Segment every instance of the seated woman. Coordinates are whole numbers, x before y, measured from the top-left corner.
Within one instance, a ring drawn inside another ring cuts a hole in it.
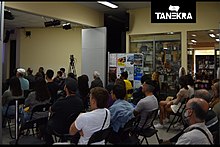
[[[165,101],[160,101],[159,104],[160,111],[159,118],[160,116],[159,123],[156,125],[154,126],[157,128],[163,128],[164,123],[167,121],[168,121],[168,114],[172,112],[176,113],[179,108],[181,104],[181,100],[182,102],[183,100],[188,98],[189,97],[189,93],[187,83],[187,77],[185,76],[181,76],[179,79],[179,83],[180,87],[181,87],[179,91],[176,95],[176,98],[172,100],[168,101],[167,100]]]
[[[30,119],[31,112],[34,106],[41,104],[45,104],[50,102],[50,95],[46,85],[46,81],[42,77],[38,77],[37,79],[36,77],[36,85],[34,91],[31,92],[25,100],[25,107],[23,112],[24,114],[24,121],[26,121]],[[48,116],[48,112],[44,112],[46,113],[34,114],[33,116],[35,119],[41,117]],[[40,116],[37,116],[38,115]]]

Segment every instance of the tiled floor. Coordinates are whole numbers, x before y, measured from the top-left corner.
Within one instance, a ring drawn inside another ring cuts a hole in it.
[[[158,135],[160,139],[166,140],[172,137],[180,131],[180,129],[175,129],[171,127],[172,128],[168,131],[170,132],[166,132],[167,128],[169,124],[167,124],[166,123],[165,128],[161,129],[158,129]],[[6,128],[3,128],[2,131],[2,136],[3,138],[2,143],[5,144],[10,144],[8,143],[14,139],[11,139],[9,134],[9,130],[6,126]],[[158,144],[158,142],[155,135],[153,136],[148,139],[148,143],[153,145],[154,144]],[[155,124],[158,123],[158,120],[155,120]],[[145,140],[143,143],[144,144],[146,144]]]

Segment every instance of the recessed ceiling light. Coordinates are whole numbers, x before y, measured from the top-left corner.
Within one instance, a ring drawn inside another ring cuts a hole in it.
[[[214,32],[214,30],[209,30],[210,32]]]
[[[191,36],[196,37],[196,34],[192,34]]]
[[[215,35],[218,36],[219,36],[219,32],[218,34]]]
[[[216,41],[219,42],[219,38],[217,38]]]
[[[191,39],[191,42],[196,43],[197,41],[195,39]]]

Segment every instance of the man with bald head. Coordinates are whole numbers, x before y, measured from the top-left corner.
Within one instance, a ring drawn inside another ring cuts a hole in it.
[[[199,98],[192,98],[187,102],[185,110],[183,113],[183,121],[185,121],[185,123],[189,125],[184,131],[184,132],[179,138],[176,144],[213,144],[213,137],[211,133],[205,124],[205,120],[209,107],[209,105],[207,101],[203,99]]]

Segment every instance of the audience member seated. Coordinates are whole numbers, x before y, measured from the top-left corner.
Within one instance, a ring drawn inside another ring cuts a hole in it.
[[[80,135],[80,138],[78,144],[82,144],[86,145],[87,144],[89,139],[93,133],[102,129],[105,129],[109,127],[110,123],[110,113],[108,109],[106,109],[108,101],[108,91],[104,88],[100,87],[96,87],[90,90],[90,102],[91,110],[90,112],[82,113],[77,117],[77,118],[72,124],[69,130],[69,133],[73,135],[75,135],[78,131]],[[104,140],[100,142],[95,143],[98,144],[104,144]]]
[[[36,80],[35,84],[36,84],[34,91],[30,92],[28,96],[25,100],[25,105],[23,111],[24,119],[23,121],[25,122],[29,120],[30,120],[31,113],[33,108],[38,105],[42,104],[46,104],[50,102],[50,95],[46,85],[46,80],[41,77],[37,77]],[[48,112],[35,112],[32,119],[36,119],[42,117],[48,117]]]
[[[88,76],[84,74],[84,75],[79,76],[78,79],[78,86],[79,94],[81,98],[83,101],[85,109],[87,110],[89,106],[88,102],[89,100],[89,91],[90,93],[89,84],[89,80]]]
[[[187,84],[187,80],[186,76],[181,76],[179,79],[179,84],[181,87],[181,88],[177,94],[176,93],[176,98],[169,101],[170,100],[160,101],[159,104],[160,110],[159,119],[159,123],[154,126],[157,128],[162,128],[164,127],[164,123],[168,122],[169,119],[168,118],[170,113],[172,112],[176,113],[180,106],[181,106],[181,102],[187,99],[188,97],[189,99],[189,94]]]
[[[54,71],[52,69],[48,69],[46,72],[47,87],[49,91],[51,99],[50,98],[50,102],[53,104],[58,98],[58,94],[59,86],[56,82],[53,81]]]
[[[29,81],[29,87],[30,89],[34,89],[35,80],[35,76],[33,74],[33,69],[29,68],[27,70],[27,76],[24,77]]]
[[[193,75],[188,74],[187,76],[186,74],[187,79],[187,83],[189,94],[189,98],[193,98],[194,94],[194,80],[192,76]]]
[[[154,82],[155,82],[155,86],[156,86],[153,92],[154,96],[158,99],[158,103],[161,99],[160,98],[160,85],[159,76],[160,76],[159,72],[156,71],[152,73],[152,77],[151,77]]]
[[[141,83],[142,85],[137,89],[135,89],[132,95],[133,99],[132,98],[132,102],[134,105],[138,105],[137,104],[141,99],[145,97],[145,95],[142,91],[143,84],[146,79],[149,78],[147,74],[146,74],[142,76],[141,79]]]
[[[209,104],[209,105],[212,109],[215,105],[216,104],[219,102],[220,102],[220,92],[219,94],[220,89],[219,84],[220,86],[220,82],[215,82],[217,83],[214,83],[211,87],[212,100],[211,101]]]
[[[101,79],[100,78],[100,73],[98,71],[94,71],[93,76],[93,81],[91,83],[90,89],[94,88],[95,87],[103,87],[103,83]]]
[[[128,73],[129,72],[126,71],[122,72],[120,78],[124,80],[126,88],[126,93],[125,100],[128,100],[132,97],[133,89],[132,83],[128,80]]]
[[[113,88],[112,93],[111,91],[112,98],[114,101],[113,105],[109,108],[109,109],[111,116],[111,126],[113,130],[112,130],[109,142],[115,144],[120,143],[119,137],[120,138],[119,133],[120,131],[129,120],[134,117],[133,112],[134,108],[133,107],[130,103],[125,100],[124,99],[124,98],[126,94],[126,88],[121,85],[114,85]]]
[[[59,86],[59,90],[63,90],[64,89],[65,79],[62,78],[62,72],[61,71],[57,71],[57,75],[54,79],[54,83],[55,81]]]
[[[219,125],[219,118],[218,120],[217,116],[213,110],[209,108],[209,109],[206,116],[205,117],[205,124],[211,133],[214,133],[217,129],[218,131]],[[198,89],[200,90],[196,90],[194,96],[195,98],[199,98],[203,99],[208,103],[209,103],[211,99],[211,95],[210,95],[209,91],[208,91],[205,89]],[[163,144],[175,144],[180,136],[184,133],[184,131],[185,127],[186,129],[189,125],[183,121],[184,129],[179,132],[179,133],[174,136],[168,140],[163,142]],[[217,138],[218,139],[213,142],[216,144],[218,143],[216,141],[219,139]]]
[[[47,144],[53,144],[54,142],[52,137],[53,131],[55,131],[60,134],[68,134],[69,132],[69,127],[71,127],[67,125],[67,119],[70,115],[74,113],[77,114],[84,111],[84,108],[82,99],[78,96],[76,94],[77,89],[78,91],[77,81],[71,78],[67,78],[65,79],[65,83],[64,90],[65,90],[67,95],[65,98],[61,98],[56,101],[51,107],[50,109],[51,113],[50,120],[49,118],[46,131],[46,135],[45,137]]]
[[[19,78],[21,85],[22,90],[29,90],[29,81],[28,80],[24,78],[25,74],[25,69],[21,68],[18,68],[16,74],[17,77]]]
[[[18,78],[16,77],[12,77],[9,81],[9,86],[10,88],[3,93],[2,98],[2,114],[4,115],[6,112],[6,110],[10,101],[14,99],[21,98],[22,96],[22,91],[20,82]],[[15,113],[15,106],[10,106],[7,113],[8,115],[8,116],[16,114]],[[5,121],[3,125],[3,127],[5,127],[6,121]]]
[[[136,116],[140,115],[141,117],[140,122],[139,122],[137,130],[143,127],[144,129],[149,127],[150,126],[149,122],[146,123],[144,127],[143,126],[146,119],[148,115],[148,113],[153,111],[154,110],[158,109],[158,103],[157,99],[153,94],[153,93],[155,86],[155,82],[150,79],[147,79],[143,84],[142,88],[142,92],[145,94],[145,98],[141,99],[137,104],[133,112],[135,116]]]
[[[189,145],[196,144],[194,145],[200,144],[204,144],[208,145],[209,144],[213,144],[213,137],[211,133],[205,124],[205,118],[207,114],[209,108],[209,104],[203,99],[199,98],[192,98],[186,103],[186,107],[184,112],[183,115],[183,120],[190,126],[185,129],[183,134],[179,137],[176,143],[176,145],[180,145],[182,144],[184,145],[189,144]]]

